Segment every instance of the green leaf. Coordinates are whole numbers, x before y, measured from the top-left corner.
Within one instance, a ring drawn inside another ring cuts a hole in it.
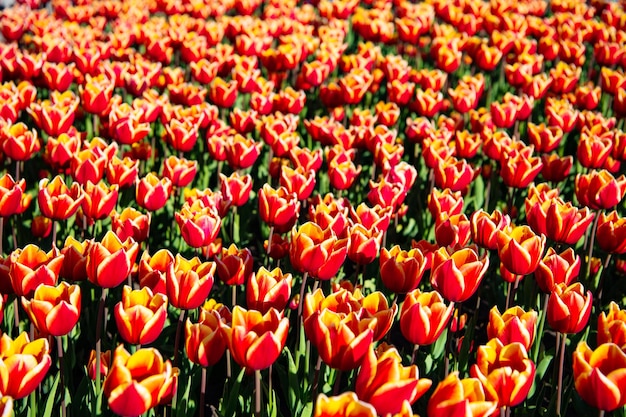
[[[54,406],[56,398],[56,391],[57,391],[60,379],[60,372],[57,372],[55,379],[48,395],[44,410],[44,416],[52,416],[52,410]]]
[[[435,342],[432,346],[431,351],[432,358],[436,360],[440,359],[443,355],[445,351],[446,344],[448,337],[448,330],[447,328]]]
[[[242,368],[239,374],[235,380],[230,388],[227,401],[223,409],[223,415],[236,415],[237,406],[238,402],[241,397],[240,395],[240,390],[243,379],[245,375],[245,368]]]

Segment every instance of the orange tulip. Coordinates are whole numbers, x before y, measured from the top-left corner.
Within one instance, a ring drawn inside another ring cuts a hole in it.
[[[319,395],[316,401],[313,417],[377,417],[377,410],[370,404],[360,400],[354,392],[345,392],[339,396],[329,397],[323,394]]]
[[[289,328],[289,320],[274,308],[270,308],[265,315],[256,310],[246,310],[236,305],[232,312],[232,323],[229,325],[220,323],[222,330],[233,358],[241,367],[245,367],[248,371],[265,369],[274,363],[284,348]]]
[[[615,210],[607,214],[600,212],[596,232],[597,242],[601,249],[609,253],[618,254],[622,254],[626,252],[626,218],[620,216]]]
[[[393,293],[406,293],[415,289],[419,284],[426,269],[427,264],[423,254],[418,248],[414,248],[408,251],[401,249],[397,244],[389,250],[382,248],[380,255],[380,275],[384,286]]]
[[[586,326],[590,316],[592,308],[592,294],[589,290],[585,295],[583,286],[579,283],[575,283],[569,286],[563,283],[558,283],[553,289],[548,300],[547,311],[547,320],[550,327],[559,332],[573,334],[580,332]]]
[[[349,235],[350,243],[348,247],[347,257],[359,265],[366,265],[373,262],[378,255],[382,241],[383,231],[375,229],[367,229],[359,223],[349,228]]]
[[[181,235],[186,243],[190,246],[196,248],[205,247],[209,245],[216,239],[221,227],[221,218],[217,210],[213,207],[204,206],[201,200],[196,200],[191,204],[185,203],[180,211],[175,212],[175,220],[179,227]]]
[[[101,352],[100,357],[100,377],[105,378],[108,373],[109,367],[111,363],[111,350],[104,351],[106,352]],[[96,351],[91,349],[90,355],[87,366],[88,370],[88,374],[91,379],[94,380],[96,379]]]
[[[498,339],[491,339],[487,344],[479,347],[477,355],[477,363],[470,368],[470,375],[480,380],[484,388],[488,393],[487,395],[497,399],[499,407],[511,407],[519,404],[525,400],[533,383],[535,374],[535,365],[529,358],[526,350],[522,343],[516,342],[505,345]]]
[[[259,215],[262,221],[275,228],[275,232],[282,233],[291,229],[298,218],[300,205],[296,194],[288,191],[285,187],[281,186],[276,190],[272,188],[269,184],[264,184],[262,189],[259,190]]]
[[[549,293],[553,291],[555,285],[562,283],[569,285],[579,274],[581,264],[579,256],[575,254],[573,249],[569,248],[560,254],[557,254],[554,248],[550,247],[547,252],[545,257],[540,261],[537,268],[534,273],[535,279],[541,291],[545,293]]]
[[[217,267],[217,276],[227,285],[241,285],[245,283],[253,272],[253,261],[252,254],[248,248],[238,249],[235,244],[231,244],[228,248],[222,248],[221,256],[215,259]]]
[[[158,337],[162,330],[167,316],[167,307],[168,301],[167,296],[160,294],[154,295],[148,287],[144,287],[140,290],[132,290],[131,287],[125,285],[122,294],[122,301],[117,303],[114,310],[114,315],[118,330],[122,339],[128,343],[133,344],[148,344],[153,342]]]
[[[587,174],[577,174],[575,181],[575,195],[580,204],[595,210],[606,209],[610,209],[616,206],[622,199],[626,191],[626,179],[623,175],[616,179],[608,170],[604,170],[598,171],[594,170]]]
[[[36,389],[43,380],[51,365],[51,358],[49,354],[49,345],[47,339],[43,338],[38,339],[31,342],[26,332],[22,332],[14,341],[7,334],[3,334],[0,340],[0,392],[4,396],[9,396],[15,399],[20,399],[27,396]]]
[[[122,241],[126,241],[129,237],[138,242],[142,242],[146,240],[148,236],[150,227],[151,213],[144,214],[131,207],[125,207],[121,213],[112,212],[112,230]]]
[[[222,305],[221,309],[213,309],[209,310],[201,308],[198,322],[193,324],[187,319],[185,327],[185,350],[190,361],[204,367],[213,366],[221,359],[226,349],[226,340],[221,329],[222,318],[219,310],[228,309]]]
[[[464,191],[477,175],[479,169],[475,169],[465,160],[456,158],[451,156],[445,160],[438,163],[434,170],[435,185],[440,188],[449,188],[453,191]]]
[[[525,275],[534,272],[538,265],[544,251],[546,239],[545,235],[538,236],[531,230],[529,226],[506,227],[504,231],[498,231],[497,239],[498,253],[501,261],[507,270],[514,274],[521,275]]]
[[[438,384],[428,403],[427,412],[428,416],[436,416],[441,415],[465,417],[486,417],[491,415],[497,409],[498,405],[497,397],[492,396],[488,390],[486,393],[479,379],[475,378],[471,378],[459,379],[458,370],[450,374]]]
[[[137,255],[138,245],[135,241],[130,238],[123,242],[110,230],[104,237],[101,242],[93,242],[89,245],[87,253],[87,262],[86,266],[88,279],[94,284],[104,288],[111,288],[116,287],[120,284],[127,278],[131,271]]]
[[[613,343],[606,343],[599,345],[597,349],[593,351],[584,341],[579,343],[573,356],[574,383],[576,390],[585,402],[601,410],[611,411],[626,405],[626,389],[623,376],[626,371],[626,353],[617,345]]]
[[[108,401],[109,408],[116,414],[126,416],[138,416],[158,405],[164,405],[170,403],[177,390],[179,369],[173,368],[169,360],[164,360],[160,352],[153,348],[145,348],[139,349],[131,355],[121,343],[114,352],[111,365],[103,386],[103,392]]]
[[[137,183],[136,188],[136,201],[140,206],[149,211],[155,211],[163,207],[166,203],[170,195],[172,188],[172,183],[169,178],[164,177],[160,179],[153,173],[148,173],[145,177],[140,179]]]
[[[472,240],[480,247],[492,250],[497,249],[497,232],[505,229],[505,227],[510,225],[510,216],[502,214],[502,212],[496,209],[492,214],[489,214],[480,209],[473,213],[470,219],[470,228]]]
[[[118,185],[107,186],[101,181],[94,185],[89,179],[85,185],[83,196],[84,197],[81,205],[83,213],[87,218],[94,220],[100,220],[109,216],[117,203],[118,197]]]
[[[536,201],[527,212],[527,220],[529,225],[536,233],[546,235],[546,237],[557,242],[572,245],[578,242],[585,233],[593,220],[594,214],[590,212],[588,208],[578,209],[568,202],[566,203],[558,197],[542,201]]]
[[[605,343],[613,343],[618,345],[623,351],[626,346],[626,310],[620,310],[620,307],[616,303],[612,301],[609,306],[608,315],[606,312],[602,312],[598,318],[598,323],[597,344],[601,345]]]
[[[394,415],[401,412],[405,402],[412,404],[430,388],[432,381],[428,379],[419,379],[417,365],[412,365],[408,367],[403,367],[401,357],[394,347],[379,353],[371,347],[363,362],[355,382],[355,391],[359,399],[367,402],[374,406],[378,415]]]
[[[57,287],[43,284],[38,286],[30,300],[22,296],[22,304],[29,317],[39,332],[43,335],[62,336],[69,333],[74,327],[78,321],[81,309],[81,294],[80,287],[76,285],[71,285],[66,282],[61,282]]]
[[[293,278],[291,274],[283,274],[280,268],[276,268],[270,271],[262,267],[257,272],[252,274],[247,282],[246,291],[246,300],[248,308],[257,310],[264,314],[272,307],[279,311],[283,311],[287,305],[290,299],[293,282]]]
[[[3,153],[12,159],[18,161],[25,161],[31,159],[33,155],[39,151],[41,147],[41,144],[38,139],[36,130],[29,130],[27,126],[24,123],[20,122],[15,124],[7,124],[0,132],[0,142]]]
[[[290,260],[293,267],[300,272],[306,272],[313,277],[318,279],[327,280],[334,276],[342,265],[346,257],[350,240],[346,238],[339,239],[329,227],[325,230],[313,222],[308,222],[297,228],[292,229],[290,252]]]
[[[449,253],[444,247],[435,252],[431,272],[431,283],[434,289],[440,292],[444,298],[454,302],[462,302],[470,298],[475,292],[483,278],[489,265],[489,260],[486,256],[481,260],[474,248],[468,247]]]
[[[166,275],[165,281],[168,299],[171,305],[177,308],[189,310],[198,308],[205,302],[213,286],[216,266],[215,262],[202,262],[196,257],[188,260],[177,253],[173,267],[175,273]]]
[[[510,308],[501,314],[496,306],[490,310],[489,318],[489,322],[487,326],[487,336],[490,340],[496,338],[501,341],[503,345],[507,345],[518,342],[522,344],[528,351],[533,344],[536,328],[537,312],[531,310],[527,312],[520,307],[516,306]]]
[[[410,343],[422,346],[431,344],[436,341],[446,328],[453,313],[453,303],[446,305],[441,295],[436,291],[422,293],[418,288],[408,293],[400,311],[400,326],[402,334]]]
[[[0,217],[8,217],[18,212],[22,199],[23,195],[26,190],[26,181],[22,179],[16,182],[10,175],[5,173],[0,179]]]
[[[18,248],[11,253],[10,258],[9,276],[13,289],[18,296],[23,296],[30,297],[40,284],[56,285],[63,262],[64,255],[59,254],[58,250],[53,250],[47,253],[35,245],[29,244],[22,249]]]
[[[72,216],[78,209],[84,197],[79,183],[74,183],[68,188],[61,176],[56,176],[51,182],[46,178],[42,179],[39,184],[38,201],[40,210],[43,215],[54,220],[65,220]]]

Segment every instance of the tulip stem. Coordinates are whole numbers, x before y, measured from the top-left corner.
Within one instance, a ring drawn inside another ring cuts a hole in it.
[[[301,285],[300,293],[300,297],[298,305],[298,317],[301,317],[302,315],[303,303],[305,290],[306,288],[306,283],[308,276],[308,272],[304,272]]]
[[[185,317],[186,310],[185,309],[181,309],[177,326],[175,339],[174,354],[174,366],[178,366],[179,353],[179,349],[182,330],[183,325]]]
[[[56,247],[57,228],[57,223],[54,219],[52,222],[52,245],[53,249],[56,249],[57,245]]]
[[[341,370],[337,370],[335,379],[333,387],[333,394],[334,396],[338,395],[342,377],[343,372]]]
[[[19,308],[17,296],[16,297],[13,301],[14,319],[14,324],[17,334],[19,334],[19,326],[20,322],[19,313]]]
[[[322,362],[322,358],[318,355],[317,363],[316,363],[313,382],[312,389],[312,400],[314,403],[317,397],[319,381],[319,376],[321,368]]]
[[[231,297],[232,308],[234,308],[237,304],[237,286],[235,283],[232,287],[232,299]]]
[[[599,307],[601,306],[601,302],[603,290],[603,283],[606,269],[608,268],[610,262],[612,257],[612,253],[608,253],[606,257],[603,266],[601,273],[600,271],[600,275],[598,278],[596,288],[597,298],[596,296],[597,303]]]
[[[204,417],[205,405],[206,383],[206,379],[207,374],[206,367],[202,367],[201,376],[200,394],[199,415],[200,417]]]
[[[255,370],[255,411],[254,413],[255,417],[260,417],[261,415],[261,393],[262,395],[261,388],[261,371],[259,370]]]
[[[601,213],[597,212],[595,217],[593,225],[591,230],[591,234],[589,243],[587,260],[586,267],[586,274],[585,276],[588,281],[590,279],[591,265],[591,261],[593,253],[593,250],[595,242],[595,237],[598,225],[599,218]]]
[[[564,361],[566,344],[567,338],[567,333],[562,333],[561,336],[560,350],[559,354],[560,356],[559,360],[559,364],[557,392],[557,401],[556,408],[557,416],[561,416],[562,389],[563,375]]]
[[[57,336],[56,339],[59,364],[60,381],[61,403],[61,416],[66,417],[67,413],[65,398],[64,370],[63,349],[63,345],[62,336]]]
[[[107,296],[108,292],[108,288],[103,287],[99,303],[96,330],[96,367],[95,371],[96,383],[96,396],[100,396],[101,390],[100,368],[101,366],[101,342],[103,326],[105,303]]]
[[[417,344],[415,344],[412,352],[411,361],[410,363],[413,364],[415,363],[415,360],[417,356],[417,354],[419,350],[419,345]]]

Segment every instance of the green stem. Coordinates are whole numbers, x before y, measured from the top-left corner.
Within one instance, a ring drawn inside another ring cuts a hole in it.
[[[303,307],[304,295],[306,288],[306,283],[308,275],[308,272],[304,272],[300,291],[300,299],[298,305],[298,317],[302,317],[302,311]]]
[[[30,416],[33,417],[37,417],[37,408],[36,391],[38,390],[33,390],[29,396],[30,404]]]
[[[556,408],[557,416],[561,416],[562,393],[563,375],[564,361],[566,344],[567,338],[567,334],[563,333],[561,336],[560,353],[558,377],[557,396],[557,401]]]
[[[56,338],[58,357],[59,363],[60,381],[61,403],[61,416],[66,417],[67,413],[65,398],[65,390],[64,371],[63,348],[63,343],[62,336],[57,336]]]
[[[588,253],[586,267],[586,274],[585,276],[588,281],[590,279],[591,263],[595,241],[595,237],[598,225],[599,218],[600,216],[600,212],[598,212],[595,217],[593,225],[591,230],[591,234],[588,249]]]
[[[174,354],[174,366],[178,365],[179,354],[180,340],[181,339],[182,329],[185,317],[186,310],[182,309],[181,309],[177,326],[175,339]]]
[[[262,396],[261,387],[261,371],[259,370],[255,370],[255,411],[254,413],[255,417],[260,417],[261,415],[261,394]]]
[[[102,288],[101,298],[99,302],[96,329],[96,367],[95,371],[96,383],[96,395],[97,397],[101,395],[101,381],[100,377],[101,355],[101,340],[102,336],[104,315],[105,303],[107,296],[108,292],[108,288]]]
[[[206,367],[202,367],[201,377],[200,394],[199,415],[200,417],[204,417],[205,405],[206,383],[206,376],[207,374]]]

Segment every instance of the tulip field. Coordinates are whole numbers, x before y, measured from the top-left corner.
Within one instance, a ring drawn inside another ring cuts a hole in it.
[[[0,417],[103,416],[297,417],[518,416],[626,416],[626,3],[606,0],[306,0],[20,0],[0,15]]]

